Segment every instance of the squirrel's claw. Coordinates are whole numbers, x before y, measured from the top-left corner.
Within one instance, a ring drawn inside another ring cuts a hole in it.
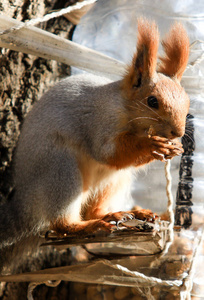
[[[166,161],[167,159],[171,159],[175,156],[181,155],[183,152],[182,144],[176,139],[172,140],[167,139],[167,138],[156,136],[152,136],[150,137],[152,144],[152,151],[151,153],[154,158],[161,161]]]
[[[151,210],[147,209],[141,209],[137,210],[133,210],[132,212],[134,215],[136,219],[138,219],[149,222],[154,222],[157,218],[158,220],[158,215],[152,212]]]
[[[117,225],[118,222],[122,223],[132,219],[134,218],[134,214],[130,211],[126,212],[122,211],[118,211],[120,212],[109,213],[104,216],[102,220],[106,221],[107,222],[111,222],[115,221]]]

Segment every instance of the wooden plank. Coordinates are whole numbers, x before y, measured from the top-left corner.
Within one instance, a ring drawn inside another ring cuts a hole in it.
[[[56,60],[56,61],[85,70],[90,70],[95,73],[102,73],[104,74],[122,76],[125,71],[125,64],[117,60],[91,49],[60,37],[41,29],[34,27],[24,27],[19,30],[14,31],[1,35],[0,36],[0,47],[8,48],[14,50],[48,59]],[[2,31],[23,23],[16,20],[0,14],[0,31]]]

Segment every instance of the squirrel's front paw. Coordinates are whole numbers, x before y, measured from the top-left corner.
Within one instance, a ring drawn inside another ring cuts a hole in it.
[[[150,137],[152,145],[151,152],[151,153],[154,158],[161,161],[166,161],[167,159],[171,159],[175,156],[181,155],[184,151],[182,147],[182,145],[177,139],[171,140],[168,139],[163,137],[156,136],[152,136]]]

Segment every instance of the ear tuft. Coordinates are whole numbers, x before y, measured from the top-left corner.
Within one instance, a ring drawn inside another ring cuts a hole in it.
[[[137,52],[135,56],[135,68],[140,68],[142,72],[146,73],[144,75],[151,78],[154,74],[156,69],[157,61],[157,54],[159,42],[159,34],[157,26],[155,22],[151,22],[144,18],[139,18],[138,21],[138,33],[137,48]]]
[[[159,36],[158,29],[155,22],[151,22],[144,18],[138,18],[138,31],[137,46],[137,50],[133,57],[131,65],[128,67],[126,75],[123,81],[123,85],[126,89],[130,89],[133,87],[137,88],[141,85],[143,80],[153,77],[156,70],[157,60],[157,54],[159,42]]]
[[[162,45],[164,49],[166,55],[164,57],[160,58],[161,62],[161,64],[158,69],[158,72],[160,72],[170,77],[175,77],[180,81],[185,70],[187,65],[189,54],[189,41],[187,33],[181,23],[175,23],[172,27],[169,33],[166,37],[162,42]]]

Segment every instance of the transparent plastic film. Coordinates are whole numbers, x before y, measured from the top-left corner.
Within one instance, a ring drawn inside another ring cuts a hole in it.
[[[194,149],[192,155],[192,201],[194,206],[198,205],[200,214],[203,215],[203,209],[204,169],[202,166],[204,163],[204,140],[202,136],[204,121],[203,117],[204,111],[204,33],[203,29],[204,23],[204,3],[201,1],[196,2],[192,1],[163,1],[117,0],[108,2],[103,0],[99,0],[94,6],[82,19],[80,23],[75,29],[73,40],[81,44],[117,59],[126,63],[130,63],[136,46],[137,34],[137,17],[144,16],[148,19],[155,20],[158,25],[161,39],[165,36],[174,21],[182,22],[189,35],[190,45],[191,43],[189,62],[181,83],[190,97],[191,103],[189,112],[193,119],[191,119],[194,128],[193,137],[189,137],[188,130],[184,140],[195,138]],[[133,194],[138,204],[146,208],[149,207],[157,211],[165,211],[166,205],[164,166],[160,161],[151,165],[147,170],[141,172],[134,184]],[[180,157],[173,158],[171,169],[173,180],[173,192],[175,199],[177,193],[179,178]],[[159,55],[162,54],[162,48],[160,44]],[[153,203],[152,199],[157,199]]]
[[[161,40],[174,22],[181,22],[187,31],[190,42],[190,54],[187,68],[183,75],[181,83],[190,97],[191,103],[186,128],[186,133],[182,140],[185,147],[185,153],[180,157],[176,157],[171,161],[172,189],[174,200],[175,220],[175,224],[185,229],[180,232],[175,234],[174,242],[169,251],[175,257],[180,252],[185,252],[184,256],[187,258],[192,255],[192,261],[196,260],[194,254],[198,257],[201,264],[203,265],[203,246],[200,247],[199,253],[195,252],[196,246],[195,239],[199,239],[202,246],[203,225],[204,217],[204,203],[203,199],[204,191],[204,141],[203,137],[204,127],[204,17],[204,1],[179,1],[175,0],[171,1],[129,0],[117,0],[111,1],[99,0],[89,12],[88,14],[84,16],[74,32],[74,41],[117,59],[125,63],[130,63],[136,47],[137,35],[137,18],[143,16],[148,19],[155,20],[158,25]],[[156,162],[138,174],[136,180],[134,181],[132,193],[134,198],[135,204],[145,208],[149,208],[157,212],[165,212],[167,205],[167,201],[165,188],[166,184],[164,173],[164,164],[160,162]],[[204,297],[204,278],[199,272],[198,268],[193,264],[193,271],[189,271],[195,282],[187,283],[181,294],[183,299],[187,299],[187,290],[189,292],[193,285],[192,295],[199,297]],[[183,269],[183,276],[191,268],[191,264],[189,261],[189,266]],[[112,76],[113,80],[121,78],[121,73],[116,76]],[[163,54],[163,50],[160,44],[159,49],[159,55]],[[166,266],[170,273],[171,273],[171,267]],[[176,263],[176,259],[174,264],[172,270],[174,269]],[[79,71],[73,69],[74,73]],[[175,275],[174,279],[179,278]]]

